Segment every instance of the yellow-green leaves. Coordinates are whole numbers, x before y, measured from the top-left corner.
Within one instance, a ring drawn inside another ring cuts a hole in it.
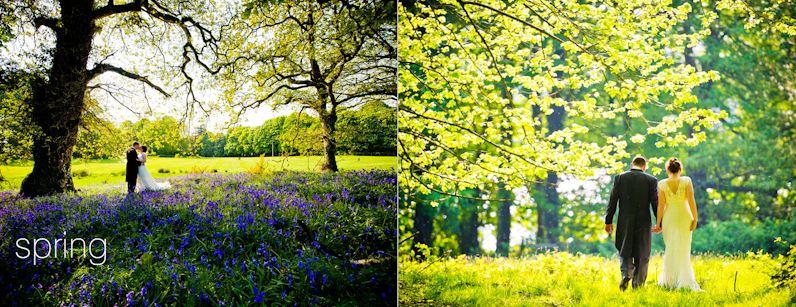
[[[776,13],[794,5],[792,1],[782,0],[776,0],[766,3],[763,9],[751,7],[749,4],[742,0],[719,0],[716,4],[716,8],[724,13],[745,18],[746,22],[743,27],[746,29],[761,28],[762,30],[776,32],[791,36],[796,36],[796,20],[789,16]]]
[[[652,139],[662,146],[692,146],[705,139],[704,130],[711,129],[725,114],[698,107],[694,88],[719,78],[715,72],[700,71],[684,63],[684,49],[697,45],[709,32],[683,33],[676,28],[695,11],[689,4],[674,5],[669,1],[638,0],[622,1],[609,5],[568,0],[556,1],[555,7],[540,1],[517,1],[510,4],[496,0],[472,2],[444,0],[432,6],[416,3],[410,8],[399,4],[399,78],[401,103],[399,113],[399,151],[402,158],[401,186],[426,193],[432,190],[453,191],[501,182],[513,189],[544,178],[548,171],[573,174],[580,177],[590,176],[599,168],[622,169],[628,142],[639,143]],[[624,121],[647,128],[647,134],[631,133],[619,136],[606,135],[599,127],[614,121]],[[704,14],[698,20],[705,26],[713,22],[716,14]],[[557,116],[563,117],[563,126],[549,125]],[[695,133],[686,135],[683,131],[685,126],[693,128]]]

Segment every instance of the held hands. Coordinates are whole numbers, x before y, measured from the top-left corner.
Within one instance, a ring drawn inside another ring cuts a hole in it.
[[[605,227],[605,231],[610,234],[611,232],[612,234],[613,229],[613,225],[611,224],[606,224]]]
[[[654,233],[660,233],[662,231],[662,227],[660,225],[656,225],[652,227],[651,231]]]

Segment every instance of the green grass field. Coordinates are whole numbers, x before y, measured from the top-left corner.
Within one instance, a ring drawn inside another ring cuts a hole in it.
[[[596,256],[574,255],[566,253],[549,253],[521,259],[491,258],[461,258],[425,262],[403,261],[399,264],[399,281],[400,303],[408,305],[499,306],[570,306],[574,305],[601,306],[706,306],[726,305],[747,306],[782,306],[794,304],[788,290],[772,288],[769,275],[777,261],[766,255],[754,255],[734,258],[713,256],[697,256],[693,257],[695,273],[703,292],[693,292],[685,290],[668,290],[656,285],[661,266],[661,256],[655,256],[651,261],[648,273],[647,286],[637,290],[622,292],[617,288],[620,278],[619,261]]]
[[[150,172],[156,178],[164,178],[192,173],[236,173],[245,172],[257,166],[260,157],[238,158],[231,157],[213,158],[190,157],[180,158],[150,157],[147,165]],[[121,185],[124,181],[125,164],[121,158],[113,160],[74,160],[72,164],[73,181],[78,189],[99,185]],[[337,156],[339,170],[372,169],[395,169],[397,165],[396,158],[391,156]],[[264,157],[267,170],[318,171],[321,161],[321,156]],[[6,181],[0,182],[0,190],[16,190],[24,178],[32,169],[32,162],[26,162],[9,165],[0,165],[0,172]]]

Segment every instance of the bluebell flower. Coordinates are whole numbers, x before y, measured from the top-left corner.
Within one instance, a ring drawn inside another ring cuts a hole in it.
[[[128,305],[133,305],[135,303],[134,298],[134,291],[129,291],[126,295],[126,301]]]
[[[254,297],[253,302],[256,303],[263,303],[264,301],[264,292],[258,290],[258,289],[256,285],[253,287]]]

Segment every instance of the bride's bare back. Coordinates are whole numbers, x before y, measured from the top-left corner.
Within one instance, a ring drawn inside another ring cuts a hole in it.
[[[689,177],[676,176],[659,182],[659,205],[663,208],[662,229],[665,246],[663,269],[659,277],[659,285],[675,288],[689,288],[693,290],[701,290],[695,278],[690,259],[691,245],[692,225],[695,225],[696,217],[695,203],[693,199],[693,185]]]

